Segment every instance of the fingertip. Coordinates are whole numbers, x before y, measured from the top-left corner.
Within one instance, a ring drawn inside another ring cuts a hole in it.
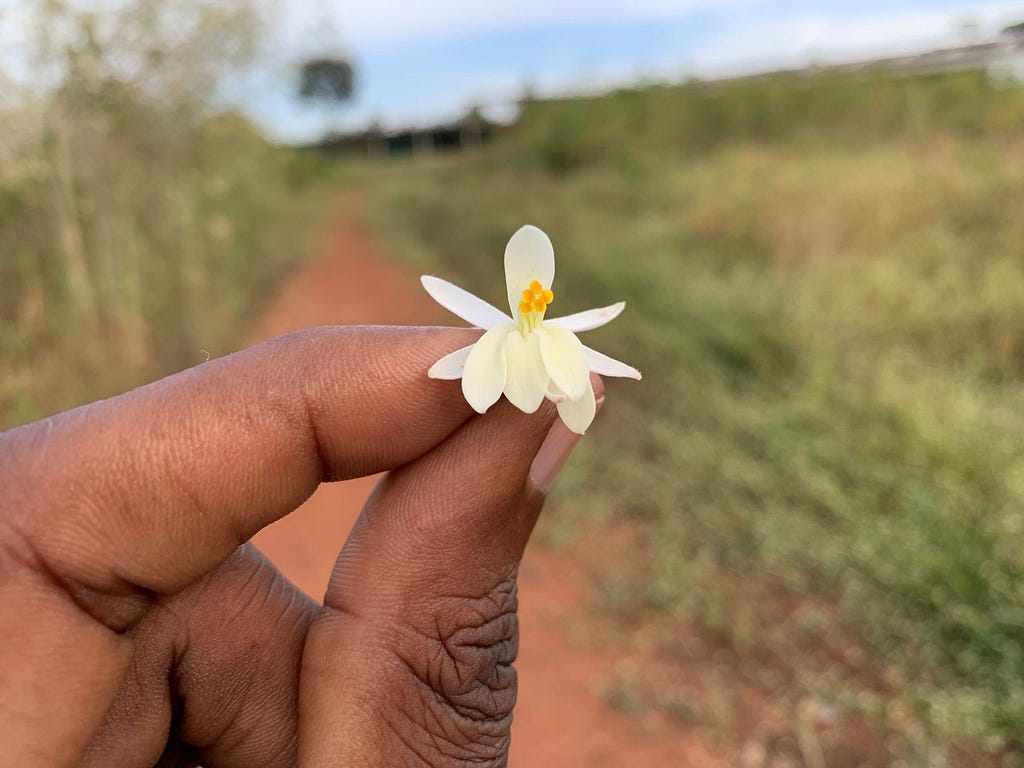
[[[559,419],[553,423],[545,439],[533,460],[528,476],[530,486],[546,496],[558,475],[583,436],[571,430]]]

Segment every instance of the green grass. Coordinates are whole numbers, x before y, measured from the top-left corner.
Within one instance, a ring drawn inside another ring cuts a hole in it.
[[[606,99],[529,104],[518,134],[477,154],[364,168],[370,221],[389,252],[502,303],[501,253],[509,234],[526,221],[548,231],[558,254],[555,314],[625,299],[628,311],[612,325],[587,335],[589,344],[640,367],[644,382],[610,383],[607,407],[562,481],[552,535],[564,538],[623,518],[643,527],[650,563],[642,578],[623,581],[609,565],[610,603],[689,621],[725,639],[745,657],[784,660],[797,684],[870,707],[910,706],[937,740],[965,737],[996,751],[1024,732],[1024,226],[1024,91],[968,75],[912,80],[873,76],[867,80],[827,76],[617,93]],[[862,669],[818,662],[806,648],[862,644],[870,661]],[[803,600],[840,607],[843,620],[832,622],[827,611],[796,622],[779,607]]]

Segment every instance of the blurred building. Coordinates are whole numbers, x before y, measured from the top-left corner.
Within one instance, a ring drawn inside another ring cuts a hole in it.
[[[308,147],[332,153],[373,157],[397,156],[438,151],[449,151],[478,147],[487,142],[494,136],[501,126],[489,120],[477,109],[473,109],[458,121],[421,127],[386,129],[377,123],[361,131],[329,136]]]

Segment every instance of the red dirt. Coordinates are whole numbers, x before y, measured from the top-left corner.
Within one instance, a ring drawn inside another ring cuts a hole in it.
[[[522,565],[520,584],[521,645],[518,662],[520,695],[513,723],[512,768],[709,767],[730,764],[686,726],[670,722],[632,717],[609,707],[601,693],[602,682],[611,677],[621,659],[617,651],[575,638],[572,631],[585,623],[585,607],[593,586],[580,562],[532,545]],[[268,338],[303,327],[328,324],[396,324],[451,323],[451,318],[427,297],[412,274],[386,261],[366,235],[342,218],[330,234],[319,255],[284,287],[257,327],[254,340]],[[377,478],[367,478],[322,486],[299,510],[256,535],[255,543],[298,586],[317,599],[323,594],[333,562]]]

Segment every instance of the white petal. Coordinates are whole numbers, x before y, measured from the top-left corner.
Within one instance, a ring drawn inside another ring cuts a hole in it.
[[[549,389],[544,396],[553,403],[557,404],[566,399],[565,394],[558,389],[558,388],[552,381],[549,385]]]
[[[506,247],[504,260],[507,291],[512,317],[518,317],[518,307],[523,293],[534,279],[539,281],[545,289],[550,289],[554,276],[554,252],[550,239],[543,231],[531,225],[525,225],[513,234]]]
[[[572,400],[581,396],[589,385],[589,369],[583,350],[583,346],[573,333],[560,326],[551,326],[543,322],[533,333],[540,336],[540,348],[545,367],[552,381]]]
[[[499,323],[508,322],[511,318],[487,302],[449,282],[433,276],[426,275],[421,277],[421,283],[430,296],[441,305],[457,316],[475,326],[488,330]]]
[[[628,365],[585,346],[583,348],[585,357],[590,370],[604,376],[619,377],[626,377],[639,380],[643,377],[638,370]]]
[[[448,380],[453,380],[462,378],[465,365],[470,353],[476,345],[474,344],[459,349],[447,355],[434,363],[428,371],[428,376],[433,379]]]
[[[625,307],[625,302],[620,302],[603,308],[587,310],[567,316],[545,320],[546,323],[552,323],[560,325],[575,333],[591,330],[603,326],[617,317]]]
[[[477,412],[483,413],[500,398],[505,383],[506,371],[505,338],[517,328],[514,323],[508,322],[494,327],[487,331],[472,348],[466,361],[462,379],[462,390],[467,401]]]
[[[572,431],[578,434],[584,434],[592,422],[596,412],[596,402],[592,386],[588,377],[586,389],[580,397],[574,400],[566,398],[557,403],[557,410],[564,424]]]
[[[531,333],[524,337],[520,332],[514,332],[507,335],[506,344],[507,371],[504,393],[510,402],[525,413],[534,413],[539,407],[545,396],[550,380],[541,355],[540,346],[540,336],[536,333]]]

